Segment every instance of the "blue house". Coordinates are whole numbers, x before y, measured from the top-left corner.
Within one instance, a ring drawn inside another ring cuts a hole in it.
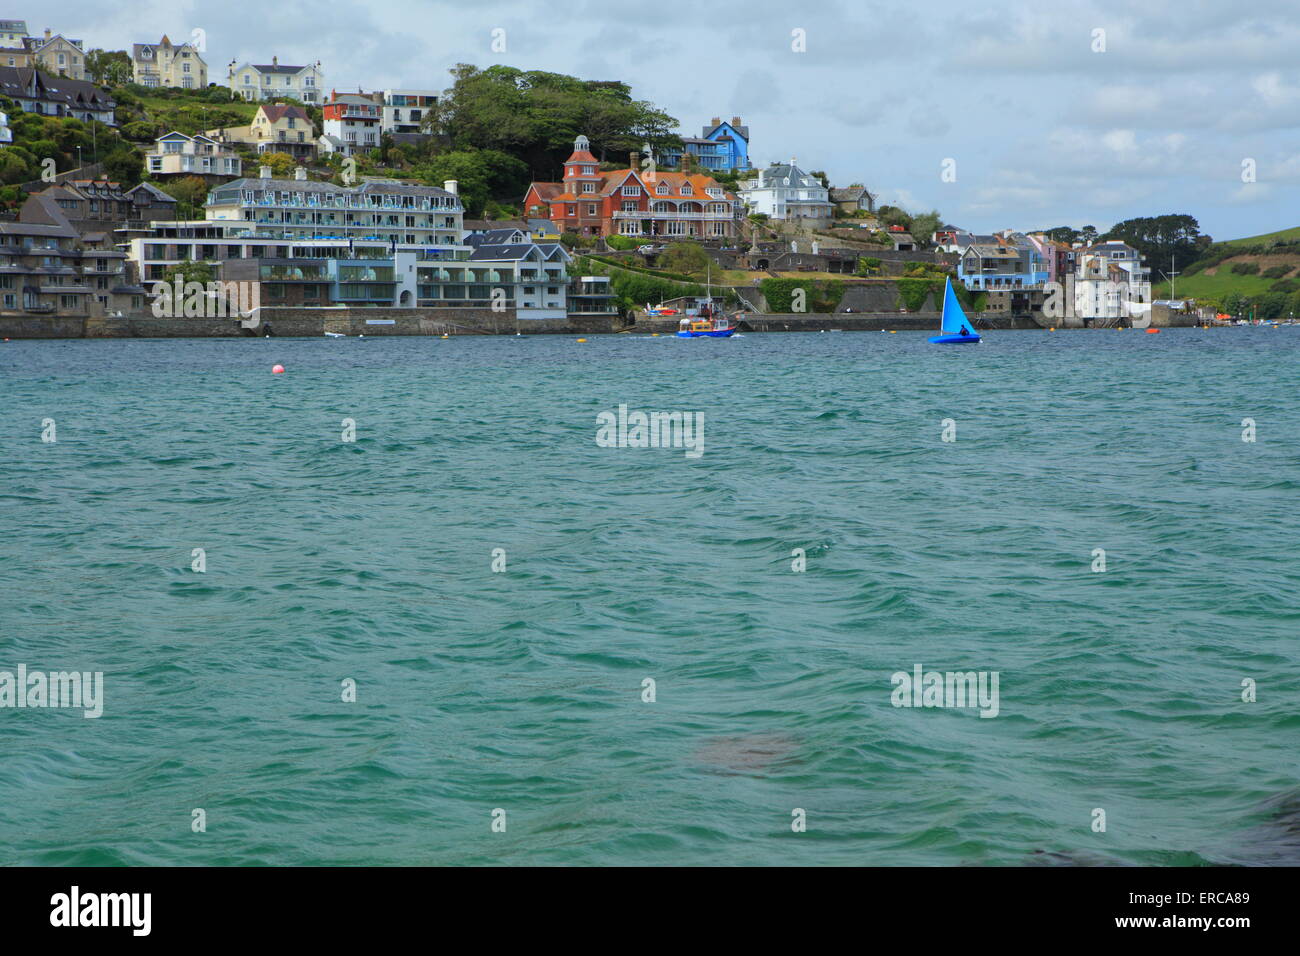
[[[708,172],[725,172],[735,169],[751,169],[748,154],[749,128],[742,124],[739,116],[734,116],[728,123],[715,116],[703,129],[701,137],[695,138],[682,137],[683,149],[667,149],[657,160],[662,168],[679,168],[684,151],[692,155],[698,168]]]

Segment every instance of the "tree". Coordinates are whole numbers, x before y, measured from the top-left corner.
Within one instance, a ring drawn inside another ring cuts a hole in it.
[[[518,200],[527,189],[529,171],[523,162],[498,150],[454,150],[443,153],[416,167],[415,174],[420,181],[441,188],[446,180],[456,180],[461,201],[469,218],[481,218],[492,196],[509,196]]]
[[[424,128],[435,135],[444,151],[495,150],[521,158],[535,178],[554,178],[578,135],[587,135],[599,160],[612,153],[620,158],[648,143],[655,151],[679,141],[672,131],[677,121],[649,102],[632,99],[630,86],[618,81],[585,81],[569,75],[495,65],[482,69],[465,63],[452,68],[453,84],[425,118]]]
[[[1098,232],[1094,226],[1090,225],[1085,225],[1079,232],[1079,240],[1087,245],[1091,245],[1097,240]]]
[[[179,262],[164,271],[163,280],[170,283],[179,275],[183,277],[184,283],[197,282],[205,284],[216,280],[215,268],[210,263],[203,261],[195,261],[187,259]]]
[[[199,176],[189,176],[162,185],[162,189],[178,201],[177,219],[195,219],[202,218],[201,210],[206,201],[209,190],[206,182]]]
[[[282,152],[270,152],[260,154],[259,159],[261,164],[271,167],[273,178],[291,178],[298,163],[292,155]]]
[[[809,173],[810,176],[820,181],[823,187],[829,189],[830,187],[830,181],[825,171],[815,170]]]
[[[1168,214],[1154,217],[1143,217],[1126,220],[1114,225],[1102,238],[1123,241],[1144,256],[1151,267],[1164,270],[1170,268],[1171,262],[1174,269],[1193,261],[1201,255],[1210,238],[1201,235],[1197,220],[1189,215]]]
[[[139,153],[127,144],[122,143],[101,160],[105,171],[108,178],[121,184],[126,187],[137,185],[141,180],[143,173],[143,163]]]
[[[693,278],[704,276],[708,270],[710,259],[699,244],[691,242],[674,242],[658,257],[657,264],[659,270],[678,274]]]
[[[931,244],[933,236],[943,222],[937,209],[913,217],[910,232],[919,246],[927,247]]]
[[[124,85],[131,82],[133,77],[133,68],[130,56],[126,51],[108,51],[96,48],[85,53],[85,68],[92,82],[100,86],[115,87]]]

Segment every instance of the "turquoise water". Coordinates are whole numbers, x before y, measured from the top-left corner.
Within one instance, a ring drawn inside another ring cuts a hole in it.
[[[1169,864],[1300,860],[1269,808],[1297,788],[1300,428],[1295,404],[1300,328],[990,334],[978,348],[932,348],[920,333],[749,335],[723,341],[641,337],[7,342],[0,349],[0,669],[103,671],[104,716],[93,720],[72,709],[0,709],[0,862],[27,864],[1014,864],[1035,860]],[[596,415],[619,408],[705,413],[704,451],[597,446]],[[891,674],[924,670],[999,672],[999,711],[893,707]],[[1242,679],[1258,681],[1257,702],[1242,702]],[[1257,442],[1242,442],[1242,418],[1256,420]],[[791,832],[794,808],[807,811],[807,832]],[[356,442],[340,441],[344,417],[356,421]],[[207,832],[191,831],[193,809],[206,810]],[[193,548],[205,549],[206,573],[191,570]],[[56,443],[40,441],[45,418],[56,421]],[[505,809],[506,832],[491,831],[493,809]],[[1093,808],[1106,810],[1106,832],[1093,832]]]

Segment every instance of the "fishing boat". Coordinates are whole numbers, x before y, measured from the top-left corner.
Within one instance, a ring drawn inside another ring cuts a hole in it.
[[[677,337],[689,338],[694,337],[730,337],[737,331],[738,325],[727,317],[722,309],[714,305],[711,290],[711,261],[709,262],[707,277],[707,296],[706,303],[700,307],[697,318],[683,317],[680,321]]]
[[[684,318],[680,321],[676,337],[731,337],[737,330],[737,326],[730,321],[725,315],[719,314],[711,318],[700,318],[696,319]]]
[[[958,301],[949,279],[946,278],[940,335],[929,337],[928,342],[936,344],[963,344],[980,343],[981,337],[972,328],[973,323],[967,318]]]

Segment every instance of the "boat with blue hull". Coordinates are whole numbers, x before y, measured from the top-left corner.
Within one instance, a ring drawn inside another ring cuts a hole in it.
[[[738,327],[723,315],[717,315],[711,319],[705,318],[693,320],[685,318],[681,320],[677,333],[677,337],[730,337],[736,332]]]
[[[950,280],[946,278],[940,334],[929,338],[929,342],[935,344],[974,344],[981,342],[981,337],[973,331],[972,324],[960,306]]]

